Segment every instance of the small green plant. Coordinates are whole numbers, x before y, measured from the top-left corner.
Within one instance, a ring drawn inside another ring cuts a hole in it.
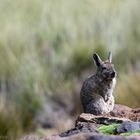
[[[110,125],[101,125],[98,129],[97,127],[97,131],[98,131],[105,134],[114,134],[114,133],[116,129],[120,124],[112,124]]]

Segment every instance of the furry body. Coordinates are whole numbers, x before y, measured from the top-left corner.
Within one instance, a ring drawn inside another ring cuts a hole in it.
[[[110,63],[111,62],[102,62],[100,66],[99,68],[98,66],[96,73],[85,80],[82,86],[80,94],[81,102],[83,106],[84,111],[85,113],[89,113],[97,115],[105,113],[108,113],[113,110],[114,106],[114,101],[113,90],[115,86],[116,82],[115,75],[110,77],[111,73],[112,75],[112,70],[114,74],[115,72],[115,71],[112,67]],[[105,65],[108,72],[109,73],[105,72],[103,74],[103,67],[105,67]],[[102,75],[105,73],[107,75],[106,77]]]

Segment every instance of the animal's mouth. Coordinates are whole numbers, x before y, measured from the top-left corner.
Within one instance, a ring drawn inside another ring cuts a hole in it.
[[[113,78],[111,77],[107,78],[108,81],[112,81],[113,80],[114,76]]]
[[[108,81],[112,81],[115,77],[115,75],[108,77],[107,78]]]

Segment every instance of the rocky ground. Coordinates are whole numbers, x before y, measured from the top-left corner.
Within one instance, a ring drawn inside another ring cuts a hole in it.
[[[26,137],[19,139],[22,140],[140,140],[140,108],[136,109],[132,109],[126,106],[120,105],[115,105],[115,107],[113,111],[108,114],[97,116],[90,114],[81,114],[77,119],[75,123],[75,127],[67,131],[60,134],[49,137],[42,137],[38,138],[34,136],[24,136]]]

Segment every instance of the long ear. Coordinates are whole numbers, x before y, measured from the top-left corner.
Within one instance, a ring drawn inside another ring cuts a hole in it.
[[[102,61],[98,55],[99,54],[94,53],[93,55],[93,59],[97,67],[99,67],[102,63]]]
[[[112,61],[112,54],[113,53],[109,52],[108,59],[111,64]]]

